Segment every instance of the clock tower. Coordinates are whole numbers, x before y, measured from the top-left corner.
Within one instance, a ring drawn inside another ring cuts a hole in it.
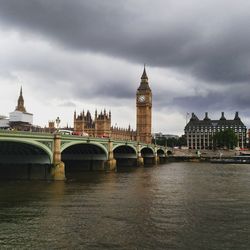
[[[152,93],[148,83],[148,78],[146,72],[145,66],[144,65],[144,70],[142,75],[141,77],[141,81],[140,85],[137,90],[136,95],[136,108],[137,112],[136,121],[137,137],[137,141],[143,142],[146,143],[151,143],[151,138],[152,116]]]

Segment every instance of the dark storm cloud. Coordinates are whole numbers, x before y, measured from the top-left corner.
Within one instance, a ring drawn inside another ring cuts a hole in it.
[[[113,97],[118,98],[122,98],[126,99],[134,98],[135,94],[134,86],[130,85],[128,85],[126,81],[121,80],[117,82],[113,80],[108,81],[108,82],[105,80],[98,84],[97,83],[93,84],[90,84],[88,88],[87,89],[87,96],[86,93],[86,85],[84,85],[80,87],[75,91],[74,95],[79,97],[80,98],[84,97],[88,98],[88,95],[106,98],[111,96],[111,92]]]
[[[250,80],[250,34],[249,30],[250,16],[250,4],[245,1],[210,1],[166,1],[160,0],[152,2],[148,0],[140,1],[132,1],[111,0],[107,1],[97,0],[86,1],[82,0],[62,0],[58,1],[44,0],[0,0],[0,21],[3,28],[18,29],[45,37],[54,41],[69,49],[98,52],[123,58],[139,63],[146,63],[152,66],[173,67],[191,74],[204,81],[236,84],[240,82],[246,82]]]
[[[236,89],[230,88],[221,92],[211,91],[205,96],[200,96],[178,97],[174,98],[172,102],[168,105],[175,107],[178,107],[179,110],[182,110],[183,113],[188,112],[194,112],[202,117],[206,111],[210,112],[211,114],[220,112],[227,111],[231,113],[236,111],[240,111],[245,114],[248,112],[250,104],[250,86],[244,85],[240,89]]]

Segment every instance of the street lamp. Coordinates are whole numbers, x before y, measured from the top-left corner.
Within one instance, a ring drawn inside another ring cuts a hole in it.
[[[58,132],[60,122],[61,122],[59,117],[57,117],[55,122],[56,122],[57,130]]]

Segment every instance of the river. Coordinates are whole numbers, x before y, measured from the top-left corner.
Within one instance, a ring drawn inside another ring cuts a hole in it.
[[[170,163],[153,167],[121,170],[115,173],[84,172],[70,175],[66,181],[49,182],[45,181],[0,181],[0,249],[161,249],[233,249],[250,249],[250,165],[224,165],[205,163]]]

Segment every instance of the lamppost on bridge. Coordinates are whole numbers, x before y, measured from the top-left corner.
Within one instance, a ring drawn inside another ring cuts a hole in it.
[[[56,123],[57,129],[57,133],[59,129],[59,125],[61,121],[59,117],[57,117],[55,121]]]

